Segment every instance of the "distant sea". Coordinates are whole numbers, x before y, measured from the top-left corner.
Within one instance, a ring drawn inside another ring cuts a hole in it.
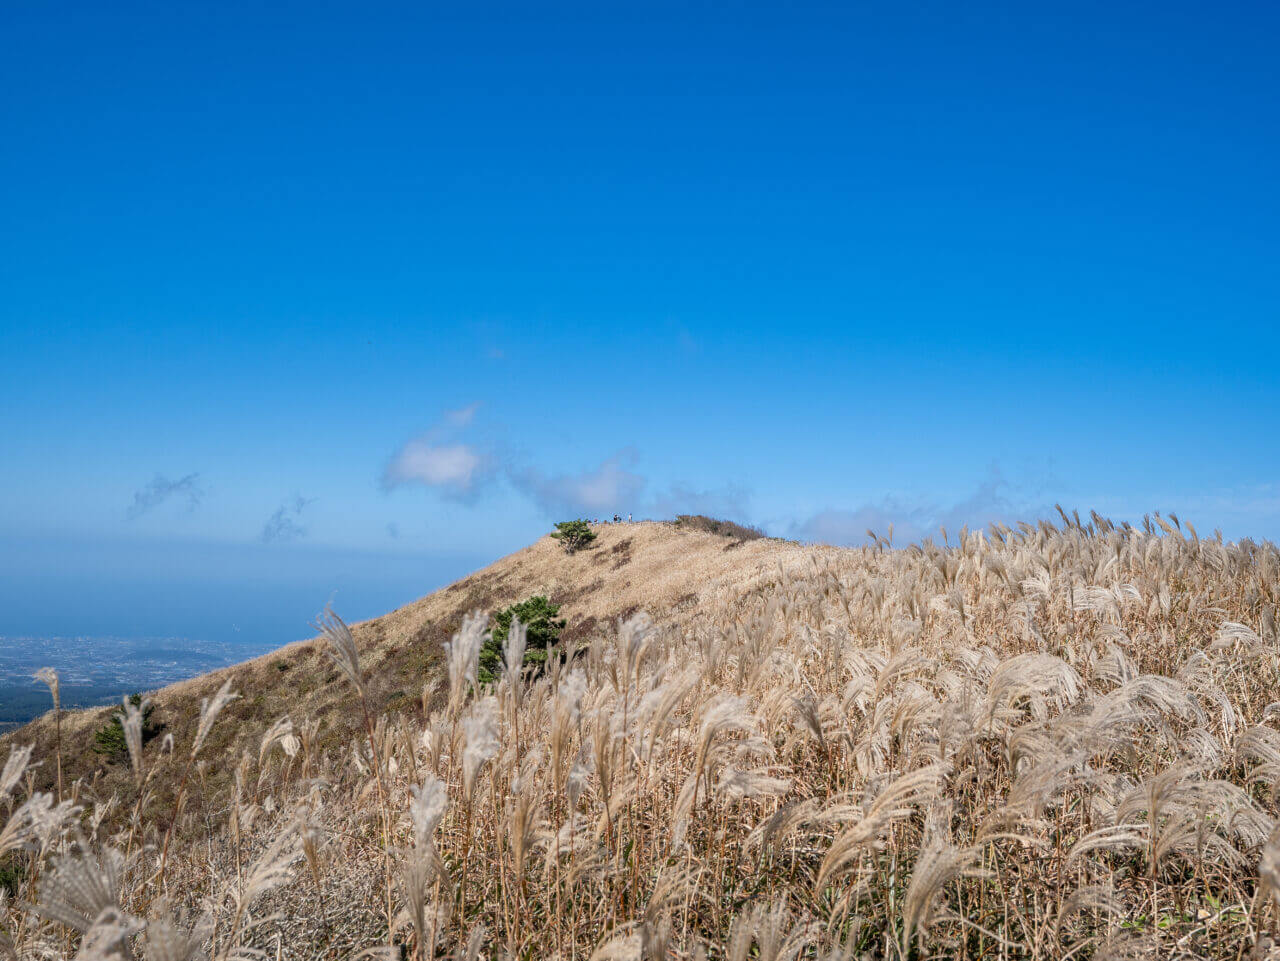
[[[53,637],[22,637],[0,636],[0,734],[13,729],[51,709],[52,703],[48,687],[32,678],[41,667],[52,667],[59,672],[61,701],[65,709],[101,706],[116,703],[131,693],[148,691],[268,652],[277,645],[227,643],[184,638]]]

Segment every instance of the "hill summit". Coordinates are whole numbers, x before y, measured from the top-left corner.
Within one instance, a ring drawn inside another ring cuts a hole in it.
[[[1157,517],[1140,528],[1063,515],[1061,520],[961,533],[954,543],[843,549],[795,544],[695,522],[602,525],[590,546],[572,553],[550,536],[400,610],[350,627],[330,615],[319,637],[159,691],[112,722],[112,710],[48,715],[3,740],[10,755],[0,780],[0,879],[16,896],[0,903],[1,932],[17,954],[119,958],[351,957],[372,948],[388,957],[638,958],[969,957],[1233,956],[1275,922],[1280,846],[1274,833],[1280,789],[1279,672],[1275,618],[1280,557],[1272,544],[1225,543]],[[564,623],[546,658],[529,659],[531,636],[510,608],[536,597]],[[91,748],[95,736],[114,722],[123,748],[111,758]],[[488,649],[494,680],[481,682],[480,659]],[[508,615],[491,638],[491,615]]]

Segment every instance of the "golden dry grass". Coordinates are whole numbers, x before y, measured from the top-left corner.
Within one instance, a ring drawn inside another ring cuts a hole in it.
[[[1266,957],[1277,916],[1280,677],[1275,620],[1280,559],[1273,545],[1225,544],[1167,524],[1140,530],[1068,520],[961,535],[958,545],[844,550],[757,539],[743,543],[659,524],[605,527],[593,549],[568,556],[549,538],[391,615],[290,647],[258,661],[156,693],[172,742],[138,751],[137,766],[92,777],[74,752],[93,719],[63,718],[65,805],[49,795],[51,763],[9,786],[6,856],[25,871],[21,896],[37,906],[5,908],[5,928],[19,953],[99,952],[94,957],[350,957],[381,944],[388,957],[640,958],[955,957],[971,958]],[[473,684],[484,621],[463,619],[539,592],[562,602],[577,653],[540,675]],[[50,757],[49,718],[6,739]],[[221,705],[218,688],[247,695]]]

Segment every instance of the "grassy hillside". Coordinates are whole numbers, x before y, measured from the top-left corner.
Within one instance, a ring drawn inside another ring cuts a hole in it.
[[[535,594],[544,594],[560,605],[569,623],[565,638],[569,645],[584,642],[597,632],[642,609],[679,621],[705,592],[734,582],[773,558],[800,551],[799,546],[771,539],[743,546],[736,537],[715,536],[671,524],[601,525],[594,549],[569,556],[554,539],[546,538],[428,596],[381,617],[351,625],[367,676],[370,708],[377,715],[389,709],[422,717],[424,687],[429,709],[442,681],[443,646],[473,610],[489,613]],[[278,717],[312,718],[321,726],[315,738],[321,747],[347,743],[358,727],[350,709],[350,689],[327,655],[319,639],[294,643],[261,657],[150,693],[156,722],[179,743],[191,740],[198,722],[198,705],[229,681],[239,697],[226,707],[206,749],[211,754],[234,749],[243,738],[262,735]],[[108,719],[113,707],[63,715],[65,781],[81,778],[108,792],[124,788],[130,781],[129,771],[104,765],[91,749],[93,733]],[[37,759],[53,756],[54,730],[51,712],[9,739],[34,746]],[[228,783],[232,772],[225,767],[210,774],[215,784]],[[40,769],[36,788],[49,790],[51,771]],[[159,792],[168,787],[157,777]]]
[[[1275,621],[1280,559],[1273,545],[1224,544],[1166,524],[1141,530],[1068,520],[963,535],[950,546],[842,550],[716,533],[713,525],[608,525],[591,548],[570,556],[550,537],[410,606],[352,627],[155,693],[153,717],[163,732],[121,763],[106,764],[88,748],[104,711],[61,717],[63,803],[56,796],[58,726],[50,715],[0,742],[34,747],[29,771],[20,749],[0,782],[0,878],[37,909],[0,907],[7,935],[24,954],[96,949],[101,957],[234,957],[252,949],[287,958],[343,957],[391,943],[389,957],[951,957],[1264,956],[1277,913],[1269,884],[1280,881],[1280,842],[1273,837],[1280,772],[1280,679]],[[482,687],[471,682],[487,614],[537,593],[560,603],[571,658]]]

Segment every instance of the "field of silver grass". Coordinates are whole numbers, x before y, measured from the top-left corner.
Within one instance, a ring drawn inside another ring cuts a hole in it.
[[[741,588],[712,599],[679,631],[636,616],[536,676],[523,669],[524,633],[514,625],[503,652],[508,666],[496,687],[475,682],[486,620],[472,617],[446,647],[447,678],[424,677],[423,711],[374,716],[354,639],[336,615],[321,624],[334,663],[347,681],[364,736],[336,751],[317,745],[322,718],[282,718],[267,730],[241,730],[233,756],[205,756],[207,736],[235,692],[227,687],[201,705],[193,741],[142,743],[143,706],[125,706],[133,790],[103,798],[82,781],[37,793],[30,764],[62,765],[15,747],[0,774],[0,857],[15,893],[0,900],[0,957],[195,959],[352,957],[657,959],[1267,957],[1280,909],[1280,671],[1276,627],[1280,558],[1274,545],[1206,539],[1173,518],[1134,528],[1064,515],[1061,522],[962,533],[951,544],[895,549],[887,542],[756,574]],[[211,801],[202,787],[211,767],[236,770],[231,803]]]

